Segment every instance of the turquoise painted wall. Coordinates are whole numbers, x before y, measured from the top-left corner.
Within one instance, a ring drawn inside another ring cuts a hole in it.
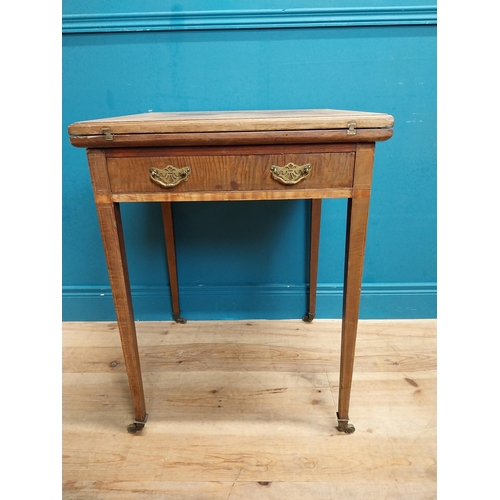
[[[70,146],[66,126],[75,121],[151,111],[180,111],[250,109],[337,108],[391,113],[396,118],[393,139],[377,144],[360,316],[364,318],[423,318],[436,316],[436,6],[416,1],[403,6],[385,0],[360,2],[294,1],[147,1],[79,2],[63,0],[63,115],[62,119],[63,241],[63,320],[111,320],[115,318],[84,149]],[[306,311],[308,203],[302,201],[179,203],[174,206],[182,313],[189,319],[300,318]],[[155,204],[124,204],[122,210],[135,312],[137,320],[169,319],[171,314],[160,208]],[[346,200],[324,200],[318,286],[318,318],[340,317]]]

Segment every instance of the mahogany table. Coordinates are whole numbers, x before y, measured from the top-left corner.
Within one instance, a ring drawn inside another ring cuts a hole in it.
[[[350,433],[355,432],[348,416],[353,369],[375,143],[389,139],[393,133],[393,116],[381,113],[319,109],[315,110],[291,110],[149,113],[78,122],[69,126],[70,141],[73,146],[86,148],[95,199],[135,417],[135,422],[128,426],[129,433],[144,428],[147,416],[120,213],[121,202],[160,202],[162,209],[174,321],[185,323],[180,310],[171,202],[193,201],[310,199],[311,206],[309,309],[303,319],[310,322],[315,317],[321,204],[323,198],[347,198],[347,225],[343,298],[339,398],[337,415],[339,431]]]

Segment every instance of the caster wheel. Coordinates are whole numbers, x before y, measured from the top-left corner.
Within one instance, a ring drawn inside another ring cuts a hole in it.
[[[142,421],[137,421],[137,420],[131,424],[127,426],[127,432],[133,434],[134,434],[143,429],[148,419],[148,414],[146,414],[144,420]]]
[[[346,421],[341,421],[337,427],[337,428],[339,432],[343,432],[346,434],[351,434],[355,432],[355,427],[351,424],[350,424]]]
[[[173,316],[173,320],[177,323],[182,324],[184,324],[188,321],[184,318],[180,317],[180,313],[174,313]]]
[[[134,422],[134,423],[131,424],[127,426],[127,432],[131,434],[134,434],[139,431],[144,427],[144,425],[138,424]]]
[[[308,323],[312,323],[313,320],[315,316],[315,314],[307,313],[309,314],[304,315],[302,319],[304,322]]]

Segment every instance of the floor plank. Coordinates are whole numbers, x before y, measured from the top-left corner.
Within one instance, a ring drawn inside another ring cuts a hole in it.
[[[159,498],[164,499],[331,499],[335,498],[370,499],[436,499],[436,320],[360,321],[350,415],[357,432],[348,436],[335,430],[340,342],[340,321],[314,321],[311,325],[300,321],[188,322],[185,326],[172,323],[137,323],[149,420],[143,431],[131,436],[125,429],[134,417],[115,323],[63,323],[63,499]]]

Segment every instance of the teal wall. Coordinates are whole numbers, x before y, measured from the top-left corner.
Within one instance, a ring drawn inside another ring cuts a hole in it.
[[[85,152],[68,144],[67,126],[75,121],[142,112],[251,109],[336,108],[390,113],[396,118],[393,139],[377,144],[360,316],[364,318],[424,318],[436,316],[436,6],[413,0],[410,5],[383,0],[359,2],[341,1],[142,1],[64,1],[63,6],[63,114],[62,118],[63,244],[63,320],[111,320],[115,318]],[[308,202],[300,201],[177,203],[174,207],[182,314],[189,319],[300,318],[306,311]],[[136,320],[169,319],[171,314],[160,208],[157,204],[138,203],[121,205]],[[340,318],[346,200],[323,201],[318,289],[318,318]]]

